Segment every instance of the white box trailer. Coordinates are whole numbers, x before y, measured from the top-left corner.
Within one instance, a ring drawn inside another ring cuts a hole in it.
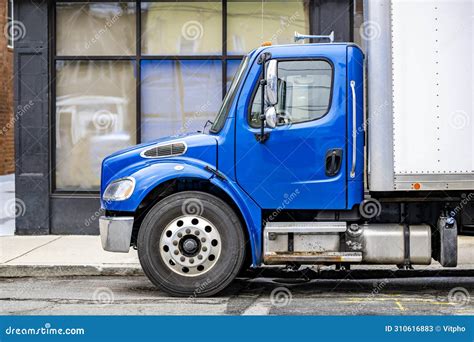
[[[364,23],[362,29],[367,59],[367,78],[368,170],[368,187],[370,191],[474,190],[474,71],[473,62],[474,30],[474,0],[366,0],[364,4]]]

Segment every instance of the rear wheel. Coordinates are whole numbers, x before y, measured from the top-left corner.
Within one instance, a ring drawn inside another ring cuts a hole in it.
[[[143,221],[139,231],[137,245],[140,262],[145,273],[152,282],[170,294],[178,296],[210,296],[224,289],[235,277],[242,265],[245,255],[245,244],[242,226],[237,216],[231,208],[219,198],[206,193],[195,191],[185,191],[167,197],[155,205],[148,213]]]

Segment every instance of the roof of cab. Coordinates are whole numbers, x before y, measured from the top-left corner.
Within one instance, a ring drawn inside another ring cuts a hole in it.
[[[332,48],[336,48],[345,49],[349,46],[354,47],[362,51],[362,50],[357,44],[350,42],[345,42],[341,43],[314,43],[302,44],[298,43],[278,45],[264,46],[259,47],[253,50],[249,54],[249,56],[256,55],[260,54],[262,51],[273,52],[288,52],[287,49],[291,49],[293,53],[304,52],[304,50],[311,50],[315,48],[325,48],[323,49]]]

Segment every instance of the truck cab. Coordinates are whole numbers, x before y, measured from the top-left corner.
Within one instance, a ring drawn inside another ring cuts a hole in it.
[[[447,266],[455,266],[456,255],[452,248],[440,248],[442,240],[455,242],[456,221],[444,214],[444,204],[434,204],[435,217],[410,220],[406,214],[409,204],[395,200],[386,205],[370,195],[365,181],[366,169],[366,128],[364,118],[364,55],[359,47],[351,43],[330,43],[326,44],[302,44],[260,47],[244,58],[220,109],[209,131],[164,138],[117,152],[102,161],[101,203],[106,215],[99,220],[103,249],[115,252],[128,252],[131,246],[138,249],[139,259],[145,273],[153,283],[172,294],[181,296],[198,295],[213,295],[227,286],[242,269],[269,265],[298,266],[319,264],[345,266],[352,264],[395,264],[409,269],[413,264],[429,264],[433,257]]]

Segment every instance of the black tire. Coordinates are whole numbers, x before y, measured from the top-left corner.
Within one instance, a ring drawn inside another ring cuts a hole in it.
[[[232,209],[222,200],[207,193],[196,191],[185,191],[168,196],[160,201],[148,212],[141,225],[138,235],[137,243],[139,260],[146,276],[157,286],[174,296],[193,296],[200,297],[214,295],[229,285],[238,273],[245,258],[245,240],[242,226],[238,217]],[[192,276],[187,276],[177,273],[171,269],[161,255],[160,240],[165,227],[183,214],[183,206],[190,200],[195,201],[201,205],[200,216],[212,223],[219,233],[222,245],[220,255],[214,265],[205,273]]]

